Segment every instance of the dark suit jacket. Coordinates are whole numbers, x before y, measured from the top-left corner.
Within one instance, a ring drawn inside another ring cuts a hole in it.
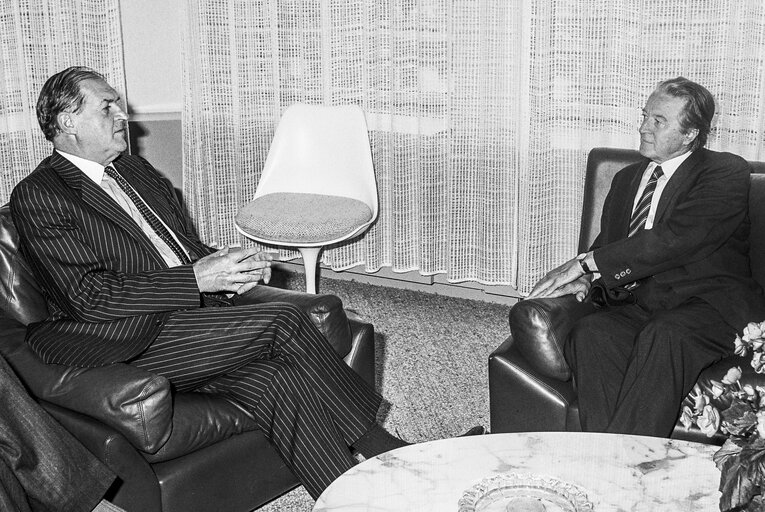
[[[128,214],[107,194],[81,171],[55,151],[13,189],[10,202],[12,216],[19,233],[21,250],[39,281],[48,300],[50,315],[47,320],[29,326],[27,342],[48,362],[72,365],[93,366],[128,360],[142,352],[157,336],[166,317],[173,311],[200,307],[200,294],[191,264],[169,268],[154,246]],[[190,253],[192,261],[212,252],[194,233],[171,185],[144,159],[123,154],[113,164],[178,237]]]
[[[628,239],[627,235],[632,206],[643,173],[649,163],[648,159],[627,167],[616,174],[604,204],[600,233],[591,247],[604,283],[609,288],[624,285],[640,279],[651,278],[663,286],[668,286],[681,301],[693,297],[703,299],[716,309],[731,326],[740,331],[749,321],[758,321],[765,312],[765,301],[758,286],[751,276],[748,254],[748,238],[750,226],[748,215],[748,198],[751,170],[747,162],[736,155],[711,151],[703,148],[693,152],[680,166],[667,184],[661,196],[652,230],[643,230]]]

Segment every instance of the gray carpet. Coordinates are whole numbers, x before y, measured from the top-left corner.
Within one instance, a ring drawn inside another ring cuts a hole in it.
[[[454,298],[351,281],[321,278],[320,293],[333,293],[341,298],[346,309],[352,310],[374,325],[376,333],[377,388],[385,399],[379,418],[385,427],[410,442],[421,442],[459,435],[473,425],[489,426],[489,412],[487,358],[490,352],[502,342],[508,334],[507,321],[508,306],[480,301]],[[257,512],[310,512],[314,502],[300,487],[262,508]],[[279,286],[295,289],[304,289],[301,274],[286,274],[278,276]]]

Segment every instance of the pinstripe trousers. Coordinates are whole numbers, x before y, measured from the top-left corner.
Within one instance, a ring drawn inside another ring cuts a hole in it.
[[[130,364],[166,377],[178,391],[193,391],[219,393],[241,405],[253,415],[258,426],[276,448],[281,457],[314,499],[336,478],[356,463],[348,448],[374,425],[381,398],[366,382],[344,363],[302,310],[288,303],[266,303],[266,304],[211,307],[176,312],[169,317],[155,341]]]

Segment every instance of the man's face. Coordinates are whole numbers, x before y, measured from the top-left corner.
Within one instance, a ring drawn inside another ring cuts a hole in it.
[[[64,119],[64,125],[74,137],[74,147],[77,155],[106,165],[127,149],[126,130],[128,117],[118,103],[120,98],[116,91],[103,80],[89,79],[80,83],[80,87],[84,97],[83,104],[78,112],[67,114],[70,116]],[[69,120],[72,124],[66,125]]]
[[[680,124],[680,116],[685,107],[686,100],[655,91],[649,98],[643,110],[643,119],[639,130],[640,136],[640,146],[639,150],[642,155],[660,164],[670,159],[680,155],[688,151],[690,145],[698,134],[698,130],[694,129],[685,132]]]

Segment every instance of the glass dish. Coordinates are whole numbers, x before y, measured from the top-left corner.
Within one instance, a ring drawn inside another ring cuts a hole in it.
[[[533,474],[509,473],[486,478],[466,491],[458,503],[458,512],[587,512],[593,510],[593,505],[582,488],[551,477]]]

